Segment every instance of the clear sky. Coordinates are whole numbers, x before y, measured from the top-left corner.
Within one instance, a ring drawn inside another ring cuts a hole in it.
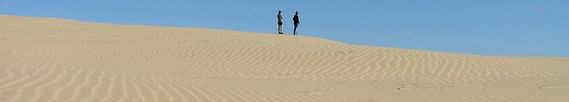
[[[0,0],[0,14],[27,16],[50,17],[73,19],[84,21],[123,24],[135,24],[169,26],[205,28],[228,29],[242,31],[272,33],[276,32],[276,10],[283,10],[285,19],[285,33],[291,33],[293,12],[298,10],[300,14],[301,24],[299,29],[300,35],[312,36],[337,40],[348,43],[388,47],[420,49],[435,51],[453,52],[486,55],[519,56],[556,56],[569,57],[569,0]]]

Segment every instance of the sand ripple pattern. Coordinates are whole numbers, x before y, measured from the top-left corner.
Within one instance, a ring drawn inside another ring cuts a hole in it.
[[[163,27],[116,25],[85,23],[67,20],[6,16],[0,16],[0,102],[93,102],[97,101],[106,102],[120,101],[125,102],[459,102],[566,102],[569,98],[569,59],[559,58],[481,56],[402,49],[350,45],[328,40],[309,37],[263,34],[218,30]]]

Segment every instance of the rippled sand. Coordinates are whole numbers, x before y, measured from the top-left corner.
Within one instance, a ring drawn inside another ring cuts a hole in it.
[[[567,102],[569,98],[569,59],[561,58],[480,56],[415,50],[351,45],[333,41],[310,37],[252,33],[221,30],[100,24],[58,19],[24,17],[3,15],[0,19],[0,102],[62,102],[99,101],[106,102],[121,101],[144,102],[164,102],[168,101],[179,102]]]

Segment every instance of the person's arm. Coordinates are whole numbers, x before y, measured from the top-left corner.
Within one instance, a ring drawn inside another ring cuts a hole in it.
[[[293,19],[295,22],[295,23],[300,24],[300,21],[298,16],[294,16]]]

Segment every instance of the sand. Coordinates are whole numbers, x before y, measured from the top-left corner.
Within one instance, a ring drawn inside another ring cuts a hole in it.
[[[484,56],[393,48],[362,46],[346,44],[339,42],[312,37],[268,34],[222,30],[128,25],[119,25],[82,22],[62,19],[26,17],[4,15],[0,17],[0,102],[91,102],[95,101],[108,102],[120,101],[135,102],[569,102],[569,59],[565,58]]]

